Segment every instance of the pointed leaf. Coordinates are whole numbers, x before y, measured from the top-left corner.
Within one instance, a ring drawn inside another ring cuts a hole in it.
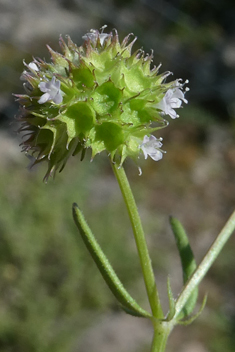
[[[167,283],[167,288],[169,304],[169,312],[167,316],[167,321],[169,321],[174,317],[175,311],[175,302],[172,291],[170,283],[170,280],[168,276]]]
[[[180,256],[182,266],[183,274],[183,282],[186,283],[186,282],[197,268],[197,265],[191,248],[189,242],[187,235],[184,229],[179,220],[173,217],[170,217],[170,221],[171,227],[175,237],[176,243]],[[195,307],[197,301],[198,293],[198,287],[192,293],[189,298],[187,302],[183,308],[182,311],[178,317],[178,319],[183,319],[181,318],[186,317],[192,313]]]
[[[98,243],[87,224],[85,219],[81,211],[75,202],[73,205],[73,215],[75,223],[78,228],[82,238],[86,246],[97,266],[107,284],[114,295],[121,304],[126,312],[132,315],[146,317],[152,317],[149,313],[140,307],[135,300],[131,297],[122,284],[101,248]]]
[[[179,320],[176,322],[180,325],[184,325],[186,326],[190,324],[196,319],[200,316],[204,309],[207,301],[207,295],[205,295],[201,306],[198,312],[192,316],[188,319],[179,321]]]

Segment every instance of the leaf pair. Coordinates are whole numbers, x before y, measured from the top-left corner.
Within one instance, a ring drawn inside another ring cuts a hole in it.
[[[86,246],[98,268],[104,279],[112,292],[123,308],[127,313],[135,316],[152,318],[152,315],[138,305],[138,304],[126,290],[114,270],[98,243],[87,223],[81,211],[75,202],[73,205],[73,215],[75,223],[79,231]],[[183,273],[183,281],[185,285],[189,279],[197,268],[197,265],[193,255],[186,232],[180,222],[176,218],[170,217],[170,223],[176,240],[176,244],[180,255]],[[168,288],[169,308],[169,313],[166,319],[168,321],[175,319],[179,324],[189,323],[197,317],[201,312],[205,304],[205,299],[203,302],[202,307],[198,313],[190,319],[186,321],[181,319],[188,318],[193,311],[196,305],[198,296],[198,288],[196,287],[191,294],[186,303],[176,318],[175,313],[175,300],[172,293],[169,278],[167,284]]]

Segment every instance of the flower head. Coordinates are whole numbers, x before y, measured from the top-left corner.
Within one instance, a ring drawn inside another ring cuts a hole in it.
[[[19,118],[21,122],[21,131],[26,132],[22,145],[24,151],[34,156],[36,164],[46,160],[48,164],[46,179],[58,169],[62,170],[70,156],[74,156],[80,152],[84,155],[86,149],[91,148],[92,158],[103,151],[107,151],[111,158],[121,165],[128,156],[137,161],[141,149],[145,157],[149,156],[154,160],[158,160],[162,157],[161,144],[161,139],[156,139],[151,133],[168,125],[163,116],[169,114],[173,119],[177,116],[174,109],[180,107],[182,102],[187,102],[179,80],[165,83],[165,78],[169,76],[169,72],[159,74],[160,66],[151,68],[153,53],[145,55],[142,49],[132,53],[132,47],[136,39],[130,34],[120,43],[117,31],[104,33],[105,26],[100,30],[92,30],[83,36],[84,41],[82,45],[78,46],[68,37],[67,43],[60,37],[60,43],[63,54],[54,51],[48,46],[51,57],[51,62],[46,62],[40,59],[35,59],[27,65],[21,77],[27,94],[16,95],[20,103],[21,107]]]

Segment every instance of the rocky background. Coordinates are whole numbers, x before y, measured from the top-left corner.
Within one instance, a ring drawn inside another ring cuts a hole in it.
[[[144,288],[130,226],[118,188],[104,154],[90,163],[88,159],[81,162],[77,159],[71,160],[63,172],[46,185],[41,182],[46,169],[41,166],[31,171],[27,170],[28,160],[20,151],[15,118],[18,108],[11,93],[23,92],[20,76],[23,69],[23,60],[30,62],[34,56],[49,59],[45,44],[59,51],[58,36],[69,34],[78,45],[82,36],[90,29],[108,25],[108,29],[117,28],[121,39],[131,31],[138,36],[138,46],[147,51],[154,49],[156,65],[162,61],[162,69],[174,72],[174,78],[190,79],[190,91],[186,94],[190,104],[180,111],[180,119],[171,122],[169,127],[161,132],[166,152],[162,161],[155,163],[151,160],[141,163],[143,174],[140,178],[136,166],[127,161],[126,167],[146,231],[157,280],[164,306],[167,312],[166,281],[169,274],[176,297],[181,287],[181,269],[174,242],[168,222],[169,214],[178,217],[187,229],[198,263],[235,207],[235,141],[234,136],[235,96],[235,5],[233,0],[183,0],[168,1],[139,0],[57,0],[0,0],[0,279],[0,351],[5,352],[139,352],[148,351],[152,332],[149,324],[143,320],[130,317],[120,311],[97,271],[77,234],[71,215],[71,205],[75,200],[81,206],[92,228],[123,282],[137,300],[147,307]],[[208,302],[203,314],[190,326],[176,328],[169,341],[168,352],[234,352],[235,312],[234,250],[235,240],[233,236],[200,286],[200,302],[208,291]]]

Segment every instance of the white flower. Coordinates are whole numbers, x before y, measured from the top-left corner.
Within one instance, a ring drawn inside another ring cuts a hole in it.
[[[161,140],[162,142],[162,138],[158,139],[154,136],[152,135],[151,134],[149,138],[146,134],[140,147],[142,149],[145,159],[149,156],[155,161],[161,160],[163,156],[163,152],[158,148],[161,148],[162,145]]]
[[[20,77],[20,80],[24,81],[23,86],[25,90],[27,93],[31,93],[33,89],[32,85],[28,82],[27,78],[30,76],[32,77],[36,76],[36,71],[39,71],[39,69],[37,65],[33,62],[31,62],[28,64],[27,65],[24,61],[24,64],[29,70],[30,71],[24,70],[22,73]]]
[[[27,81],[27,75],[35,76],[36,75],[32,72],[29,73],[28,71],[24,70],[21,75],[20,78],[20,80],[25,81]],[[31,70],[35,71],[39,71],[38,66],[33,62],[31,62],[27,65],[24,61],[24,65]]]
[[[106,39],[109,35],[110,34],[105,33],[101,33],[99,34],[100,44],[103,45]]]
[[[47,102],[48,101],[52,100],[55,104],[59,104],[61,103],[63,99],[62,92],[60,89],[60,82],[58,79],[57,81],[54,75],[51,80],[52,81],[40,82],[39,84],[39,88],[44,94],[40,98],[38,101],[39,104],[42,104]]]
[[[181,90],[183,85],[177,81],[176,85],[177,86],[173,88],[168,90],[163,98],[156,106],[158,109],[162,110],[163,113],[170,116],[173,120],[179,116],[174,109],[180,108],[181,107],[182,101],[187,104],[188,102],[184,97],[185,93]]]
[[[99,37],[99,40],[102,47],[106,39],[109,35],[110,34],[104,33],[103,34],[103,30],[108,26],[104,25],[101,29],[101,33],[97,30],[91,29],[90,32],[85,34],[82,38],[82,39],[87,40],[89,39],[92,43],[92,44],[96,45],[96,42]]]

